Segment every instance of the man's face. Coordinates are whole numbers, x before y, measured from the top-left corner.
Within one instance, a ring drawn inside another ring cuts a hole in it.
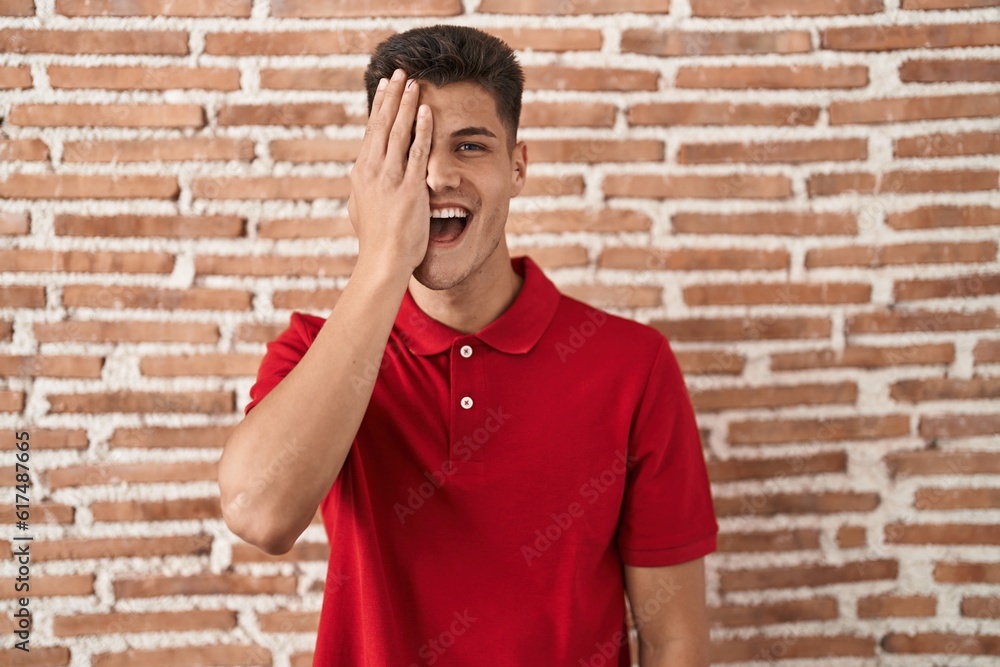
[[[438,87],[421,80],[419,102],[432,108],[433,131],[426,179],[431,207],[430,242],[426,255],[414,272],[415,279],[430,289],[441,290],[454,287],[479,268],[494,254],[503,239],[510,199],[521,191],[526,171],[526,150],[522,141],[512,151],[508,151],[508,132],[498,117],[494,98],[481,86],[466,81]],[[451,215],[448,209],[458,206],[470,214],[463,225],[460,218],[437,217]]]

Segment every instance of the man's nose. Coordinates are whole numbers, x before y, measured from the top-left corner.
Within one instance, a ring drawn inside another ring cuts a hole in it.
[[[439,192],[457,188],[460,184],[461,177],[456,165],[450,154],[445,151],[434,150],[433,146],[428,157],[427,176],[427,185],[432,191]]]

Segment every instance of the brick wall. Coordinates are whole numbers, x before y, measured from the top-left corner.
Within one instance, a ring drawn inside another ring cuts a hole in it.
[[[518,48],[528,81],[521,127],[530,160],[527,193],[514,201],[508,233],[514,255],[531,253],[568,294],[659,327],[673,341],[698,411],[721,524],[720,551],[708,561],[715,662],[739,665],[983,665],[1000,651],[1000,310],[998,154],[1000,150],[1000,2],[994,0],[467,0],[218,0],[0,0],[0,422],[4,436],[3,552],[12,548],[14,430],[31,430],[33,652],[11,650],[14,565],[0,564],[0,663],[40,665],[308,665],[322,595],[326,550],[320,524],[310,527],[288,557],[268,558],[230,535],[220,518],[215,479],[220,447],[242,413],[265,343],[286,326],[291,309],[327,315],[351,271],[356,245],[346,213],[347,178],[366,114],[359,78],[372,46],[395,30],[441,21],[484,27]]]

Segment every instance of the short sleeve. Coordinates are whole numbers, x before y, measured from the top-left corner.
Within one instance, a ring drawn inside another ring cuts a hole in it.
[[[630,566],[653,567],[677,564],[698,558],[715,551],[718,527],[713,506],[708,474],[692,404],[678,363],[666,339],[662,337],[631,431],[629,441],[629,465],[617,540],[623,562]]]
[[[293,312],[290,317],[289,327],[275,339],[266,345],[266,353],[260,364],[255,384],[250,389],[251,400],[244,409],[244,416],[264,398],[294,368],[304,355],[315,338],[316,334],[322,326],[324,320],[316,316]]]

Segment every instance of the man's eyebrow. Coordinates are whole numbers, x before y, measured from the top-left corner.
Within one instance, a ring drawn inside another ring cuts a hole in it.
[[[487,136],[495,139],[498,137],[491,131],[484,127],[467,127],[454,131],[451,135],[452,138],[475,136]]]

